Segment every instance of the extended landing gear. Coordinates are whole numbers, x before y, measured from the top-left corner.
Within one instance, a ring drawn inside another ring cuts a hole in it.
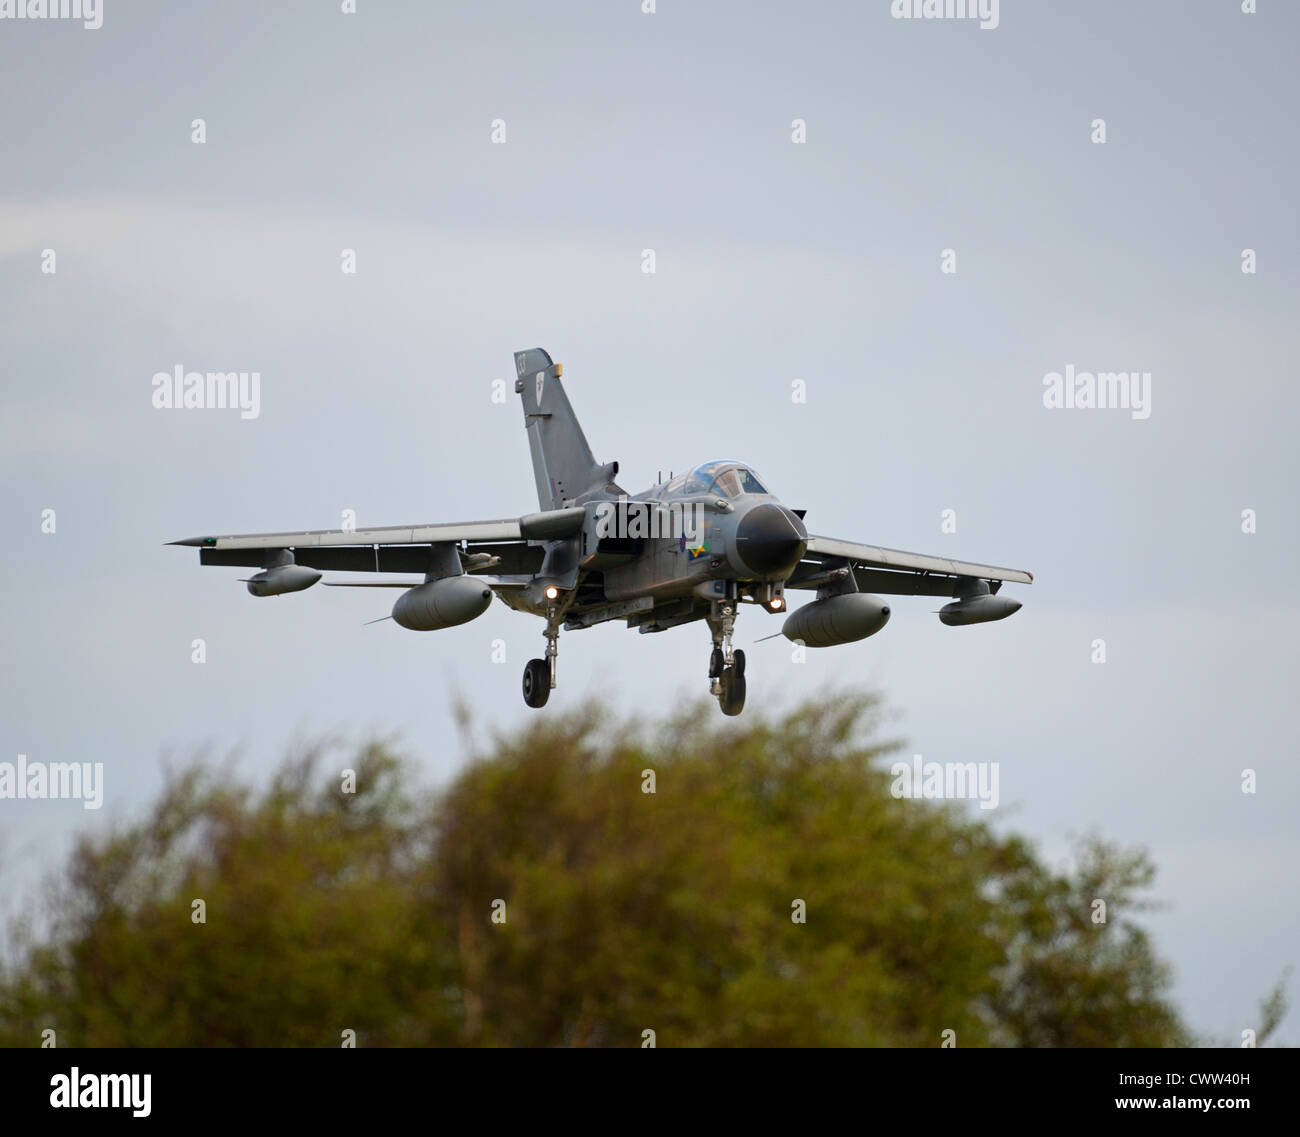
[[[729,716],[739,715],[744,707],[746,692],[745,675],[745,656],[743,650],[733,650],[732,643],[736,611],[734,601],[714,602],[713,611],[708,621],[714,644],[710,659],[709,675],[711,692],[718,700],[723,713]]]
[[[525,703],[532,708],[542,708],[549,698],[550,690],[556,686],[556,667],[558,655],[558,638],[560,627],[560,613],[555,601],[557,597],[548,594],[549,600],[545,636],[547,643],[545,659],[531,659],[524,669],[522,687]]]
[[[738,649],[735,653],[735,664],[725,668],[720,678],[721,691],[719,695],[719,702],[723,713],[729,716],[739,715],[743,709],[746,695],[746,686],[744,672],[744,652]]]

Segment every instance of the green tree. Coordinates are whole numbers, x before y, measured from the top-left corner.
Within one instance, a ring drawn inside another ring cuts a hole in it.
[[[1169,974],[1132,918],[1154,872],[1145,855],[1086,839],[1070,876],[1049,871],[1022,838],[997,836],[983,819],[956,805],[892,798],[874,697],[826,698],[783,715],[719,724],[704,706],[653,724],[588,713],[539,717],[525,732],[494,739],[441,794],[415,791],[410,770],[378,743],[330,769],[325,751],[286,764],[263,791],[229,784],[204,765],[174,776],[144,820],[109,838],[80,842],[52,898],[52,927],[23,941],[0,981],[0,1043],[33,1046],[51,1025],[64,1045],[336,1045],[349,1028],[363,1045],[641,1045],[643,1030],[655,1030],[658,1045],[938,1046],[949,1029],[959,1045],[1160,1046],[1191,1041],[1166,998]],[[356,769],[356,793],[341,791],[340,766]],[[1092,920],[1094,899],[1106,900],[1106,923]],[[205,900],[206,923],[193,922],[193,900]]]

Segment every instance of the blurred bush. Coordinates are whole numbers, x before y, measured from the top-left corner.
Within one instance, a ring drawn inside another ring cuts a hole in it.
[[[1154,873],[1144,854],[1086,841],[1069,876],[1049,870],[1021,838],[995,835],[977,809],[892,797],[875,698],[831,697],[778,717],[720,723],[705,705],[652,724],[589,712],[540,715],[518,734],[494,739],[442,793],[419,791],[410,768],[380,743],[342,759],[328,748],[288,761],[262,790],[235,784],[203,764],[173,775],[143,821],[104,839],[81,841],[50,893],[51,925],[41,934],[23,933],[0,982],[0,1044],[31,1046],[52,1026],[63,1046],[339,1046],[343,1030],[356,1030],[358,1045],[639,1046],[650,1029],[660,1046],[938,1046],[949,1029],[960,1046],[1168,1046],[1190,1041],[1167,999],[1168,972],[1131,916]],[[1092,923],[1093,898],[1106,899],[1107,923]],[[342,768],[355,770],[355,792],[343,792]],[[806,905],[806,924],[792,920],[796,899]],[[206,922],[195,923],[195,899],[204,901]]]

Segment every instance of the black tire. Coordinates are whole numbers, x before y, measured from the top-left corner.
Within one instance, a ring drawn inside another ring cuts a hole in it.
[[[733,654],[734,664],[734,668],[738,676],[743,677],[745,673],[745,653],[741,649],[736,649]]]
[[[730,716],[735,716],[740,714],[744,707],[746,692],[746,685],[743,673],[739,673],[734,667],[728,667],[723,672],[721,679],[722,692],[719,697],[720,706],[724,714]]]
[[[522,684],[524,699],[528,707],[541,708],[546,704],[550,693],[550,672],[548,662],[542,659],[531,659],[524,669]]]
[[[708,676],[711,679],[721,677],[725,666],[725,659],[724,654],[720,648],[716,648],[712,651]]]

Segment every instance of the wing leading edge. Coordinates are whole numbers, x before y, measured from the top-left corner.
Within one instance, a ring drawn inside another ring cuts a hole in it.
[[[406,545],[490,541],[506,541],[523,539],[521,519],[494,520],[411,526],[392,526],[350,531],[333,530],[195,537],[175,541],[168,544],[222,550],[236,550],[332,547]]]
[[[950,596],[960,578],[990,581],[994,593],[1004,581],[1032,584],[1032,574],[1027,571],[956,560],[945,557],[901,551],[812,535],[808,540],[805,558],[787,585],[791,588],[816,587],[826,568],[845,563],[851,564],[859,588],[864,591],[884,594]]]

